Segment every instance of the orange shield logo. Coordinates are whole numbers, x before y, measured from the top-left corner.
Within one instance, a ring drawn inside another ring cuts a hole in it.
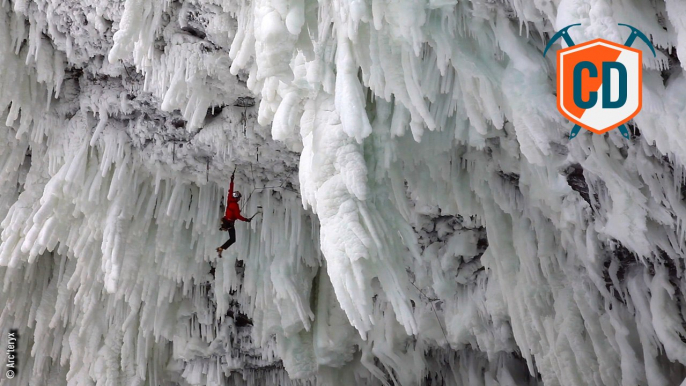
[[[564,39],[568,47],[557,52],[557,103],[559,112],[575,124],[570,135],[570,139],[575,137],[582,127],[597,134],[602,134],[617,127],[624,137],[629,139],[630,135],[624,124],[638,114],[642,106],[642,51],[630,47],[637,38],[644,41],[656,56],[655,50],[646,36],[634,27],[624,24],[618,24],[630,28],[632,32],[623,46],[603,39],[597,39],[577,45],[573,41],[567,30],[581,24],[572,24],[560,30],[551,38],[544,51],[543,56],[557,40]]]
[[[640,111],[642,104],[642,51],[601,39],[597,39],[558,51],[558,70],[557,74],[558,90],[557,100],[560,113],[571,121],[584,128],[597,134],[601,134],[613,129],[629,121]]]

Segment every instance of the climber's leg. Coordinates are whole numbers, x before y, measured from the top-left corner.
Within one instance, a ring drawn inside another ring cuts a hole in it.
[[[236,239],[236,235],[235,228],[232,223],[228,230],[229,236],[230,237],[228,241],[221,247],[224,249],[228,249],[231,245],[235,243]]]
[[[222,251],[228,249],[231,245],[235,243],[236,239],[235,228],[233,222],[230,222],[230,225],[227,230],[229,234],[229,238],[222,246],[217,249],[217,251],[220,257],[221,257]]]

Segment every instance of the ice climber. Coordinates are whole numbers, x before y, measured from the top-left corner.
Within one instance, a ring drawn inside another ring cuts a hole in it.
[[[230,238],[221,246],[217,250],[220,258],[222,256],[222,252],[230,247],[236,241],[235,226],[234,224],[236,220],[242,220],[240,221],[250,222],[254,216],[250,218],[245,218],[240,212],[239,201],[241,197],[241,193],[238,191],[234,191],[234,182],[235,170],[232,174],[227,199],[226,211],[224,216],[222,219],[222,224],[220,228],[221,231],[228,231]]]

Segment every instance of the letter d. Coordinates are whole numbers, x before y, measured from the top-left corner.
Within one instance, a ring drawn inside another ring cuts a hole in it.
[[[627,72],[626,68],[622,63],[616,62],[603,62],[602,67],[602,78],[603,82],[602,99],[602,104],[603,108],[620,108],[626,103],[627,97]],[[611,100],[612,86],[611,70],[617,70],[619,77],[619,92],[618,99],[614,101]]]

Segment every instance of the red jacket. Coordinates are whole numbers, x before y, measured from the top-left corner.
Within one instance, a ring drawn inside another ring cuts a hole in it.
[[[240,220],[243,221],[248,222],[249,220],[241,215],[240,210],[238,203],[238,199],[234,198],[233,195],[234,183],[232,177],[230,184],[227,200],[226,211],[224,218],[230,221]]]

